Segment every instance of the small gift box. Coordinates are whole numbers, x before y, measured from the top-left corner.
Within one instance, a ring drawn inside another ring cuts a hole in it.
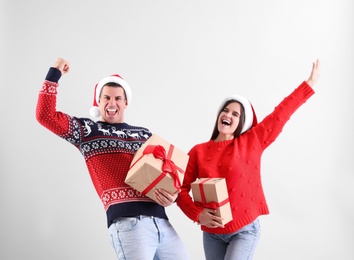
[[[222,224],[224,225],[232,220],[232,214],[229,199],[226,182],[224,178],[201,178],[190,184],[191,186],[194,201],[196,205],[217,210],[216,215],[223,218]]]
[[[184,174],[189,158],[189,156],[156,134],[153,134],[141,147],[136,153],[133,159],[125,180],[126,183],[143,194],[155,200],[154,191],[156,189],[161,188],[172,194],[179,192],[182,183],[184,178]]]

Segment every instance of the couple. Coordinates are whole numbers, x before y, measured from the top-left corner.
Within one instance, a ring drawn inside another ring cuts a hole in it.
[[[56,99],[59,79],[70,70],[70,63],[60,57],[49,70],[38,96],[36,115],[38,122],[55,134],[76,146],[83,155],[94,186],[104,206],[107,217],[107,225],[118,259],[144,259],[181,260],[190,259],[182,241],[168,219],[164,208],[175,202],[190,219],[202,226],[205,258],[210,260],[231,259],[251,259],[260,235],[258,216],[269,213],[260,178],[260,159],[263,151],[275,140],[290,117],[314,92],[312,88],[318,80],[320,66],[319,61],[314,62],[310,76],[276,107],[274,111],[258,123],[251,103],[244,97],[238,95],[227,97],[220,105],[211,139],[204,143],[195,145],[189,152],[190,156],[180,194],[170,194],[163,190],[155,190],[156,202],[123,183],[135,153],[152,134],[147,128],[126,124],[123,111],[131,104],[132,92],[128,83],[118,74],[105,77],[95,85],[93,106],[90,111],[91,116],[99,118],[99,122],[87,118],[75,117],[56,110]],[[214,210],[195,205],[189,193],[192,184],[197,178],[224,177],[226,180],[233,217],[232,221],[223,226],[219,224],[220,218],[214,215]]]

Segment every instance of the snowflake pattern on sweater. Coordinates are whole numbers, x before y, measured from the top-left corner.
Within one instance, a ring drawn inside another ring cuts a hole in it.
[[[79,149],[84,158],[95,188],[106,210],[112,205],[127,202],[152,202],[152,200],[129,186],[124,181],[134,155],[146,140],[151,136],[151,132],[147,129],[143,127],[133,126],[125,123],[109,124],[101,121],[96,122],[88,118],[81,118],[73,117],[61,112],[56,111],[56,98],[58,83],[52,82],[45,80],[39,95],[36,112],[37,120],[44,126]]]

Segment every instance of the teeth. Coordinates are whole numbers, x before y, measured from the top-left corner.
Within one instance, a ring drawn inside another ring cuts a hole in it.
[[[111,112],[115,112],[117,110],[115,109],[107,109],[107,111]]]
[[[230,122],[226,120],[222,120],[222,124],[228,125],[228,127],[231,123]]]

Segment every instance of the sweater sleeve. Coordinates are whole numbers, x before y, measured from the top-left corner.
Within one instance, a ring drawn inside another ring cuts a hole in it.
[[[177,201],[177,205],[181,208],[185,215],[195,222],[199,222],[198,218],[203,209],[204,208],[196,206],[190,194],[191,188],[191,184],[197,179],[198,173],[197,160],[197,156],[195,147],[187,154],[190,156],[189,159],[180,193],[179,193]]]
[[[67,114],[57,111],[56,110],[56,99],[57,93],[58,81],[61,75],[60,71],[54,68],[50,68],[45,80],[39,93],[36,109],[36,118],[39,123],[54,133],[60,136],[64,136],[68,133],[70,129],[69,124],[70,118]]]
[[[286,123],[299,107],[307,101],[314,93],[313,89],[304,81],[288,96],[283,99],[275,108],[273,112],[267,116],[257,125],[250,130],[255,132],[259,140],[261,146],[263,150],[267,148],[271,143],[273,143],[282,131],[283,128]]]

